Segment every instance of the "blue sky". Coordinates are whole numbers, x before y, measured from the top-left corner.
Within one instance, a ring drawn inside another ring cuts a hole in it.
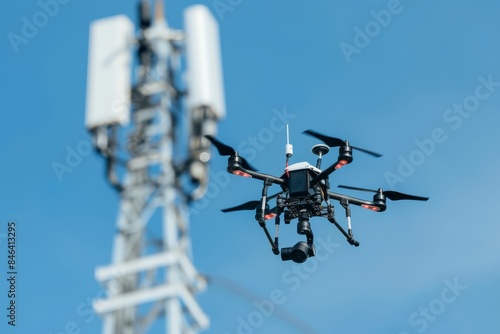
[[[217,157],[211,162],[213,178],[209,197],[194,206],[191,216],[194,261],[200,271],[221,281],[237,283],[239,294],[220,284],[212,284],[198,299],[211,320],[210,333],[303,333],[305,326],[319,333],[499,333],[500,226],[499,222],[500,170],[500,44],[498,40],[500,3],[491,0],[393,1],[266,1],[222,0],[202,2],[212,10],[220,25],[228,117],[219,124],[219,139],[240,149],[262,171],[280,175],[284,167],[285,122],[289,123],[295,152],[292,161],[316,161],[309,148],[318,142],[300,133],[308,128],[348,140],[353,144],[385,154],[379,160],[357,153],[352,164],[332,174],[331,187],[341,184],[373,188],[381,187],[431,197],[428,202],[389,202],[387,211],[379,214],[353,207],[353,233],[362,245],[358,249],[349,245],[331,224],[318,218],[311,221],[320,256],[298,266],[273,255],[251,212],[223,214],[220,209],[260,197],[261,183],[224,174],[227,159]],[[4,6],[0,23],[2,65],[0,106],[5,120],[0,124],[2,161],[0,202],[1,274],[7,276],[6,231],[9,220],[18,223],[18,325],[13,331],[1,313],[0,329],[18,333],[99,333],[102,321],[90,311],[89,303],[103,292],[94,278],[94,267],[109,264],[118,200],[104,178],[103,162],[97,155],[85,152],[89,139],[84,127],[89,22],[120,13],[135,19],[136,1],[113,2],[60,0],[48,15],[39,14],[50,0],[10,2]],[[182,29],[182,10],[196,1],[167,1],[167,19],[172,27]],[[70,150],[81,150],[71,172],[58,178],[51,165],[64,162]],[[300,240],[293,225],[281,228],[281,247],[290,246]],[[8,306],[6,279],[0,281],[0,310]],[[345,190],[348,195],[371,199],[370,194]],[[345,225],[342,209],[336,204],[338,221]],[[25,25],[35,20],[40,26],[31,32]],[[334,161],[335,155],[328,155],[324,162]],[[263,300],[274,300],[272,308]]]

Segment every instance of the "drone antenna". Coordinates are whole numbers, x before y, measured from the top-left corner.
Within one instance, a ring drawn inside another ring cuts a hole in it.
[[[293,145],[290,144],[289,135],[289,127],[287,123],[286,128],[287,136],[286,153],[286,157],[289,158],[292,156],[293,156]]]
[[[290,144],[289,133],[289,127],[287,123],[286,125],[286,130],[287,142],[285,147],[286,159],[286,166],[285,170],[286,170],[287,177],[289,177],[288,166],[290,157],[293,156],[293,145]]]

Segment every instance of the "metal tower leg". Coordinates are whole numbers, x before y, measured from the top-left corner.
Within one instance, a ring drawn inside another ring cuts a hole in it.
[[[169,114],[165,108],[160,108],[156,125],[148,130],[152,138],[162,137],[158,150],[146,150],[147,154],[134,156],[128,164],[128,176],[123,188],[119,215],[117,223],[118,233],[115,238],[113,254],[113,265],[97,268],[96,278],[107,287],[109,294],[107,299],[96,301],[94,305],[97,312],[104,315],[103,334],[127,334],[144,333],[161,313],[166,317],[166,333],[194,333],[208,326],[208,319],[192,295],[205,287],[205,282],[198,274],[190,259],[191,253],[184,198],[177,188],[174,167],[172,161],[172,132]],[[157,253],[146,253],[149,242],[145,230],[154,212],[161,211],[162,237],[162,245]],[[140,311],[143,304],[154,304],[148,311],[141,315]],[[150,169],[159,168],[158,175],[151,175]]]

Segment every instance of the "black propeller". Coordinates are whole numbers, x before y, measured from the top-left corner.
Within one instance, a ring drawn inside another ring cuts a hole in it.
[[[380,188],[377,190],[349,186],[339,185],[338,187],[340,188],[356,190],[362,191],[373,192],[375,193],[380,192],[386,197],[394,201],[401,200],[411,200],[426,201],[430,198],[426,197],[416,196],[402,193],[394,191],[384,191]]]
[[[253,200],[255,201],[250,201],[240,205],[229,208],[224,209],[220,210],[225,213],[228,212],[238,211],[243,210],[255,210],[261,202],[260,200]],[[267,196],[267,200],[273,199],[274,198],[283,193],[284,192],[280,192],[268,197]],[[276,207],[266,212],[267,213],[276,213]]]
[[[224,209],[220,210],[225,213],[230,212],[245,210],[255,210],[259,206],[261,202],[258,200],[253,200],[255,201],[250,201],[240,205],[229,208]],[[277,210],[277,206],[271,209],[270,210],[266,204],[267,207],[265,211],[265,215],[273,213],[276,214]]]
[[[227,212],[230,212],[244,210],[255,210],[260,203],[260,201],[258,200],[253,200],[255,201],[250,201],[240,205],[224,209],[220,210],[225,213]]]
[[[218,151],[221,156],[233,156],[238,154],[238,152],[233,148],[221,142],[214,137],[209,135],[205,135],[206,138],[216,147]],[[243,168],[253,171],[258,171],[254,167],[247,162],[244,158],[240,156],[241,160],[241,164]]]
[[[331,147],[340,147],[346,145],[346,141],[345,141],[341,139],[324,135],[312,130],[307,130],[303,132],[303,133],[307,134],[321,140],[327,145]],[[381,154],[351,145],[350,144],[348,145],[354,149],[355,149],[368,154],[377,158],[382,156]]]

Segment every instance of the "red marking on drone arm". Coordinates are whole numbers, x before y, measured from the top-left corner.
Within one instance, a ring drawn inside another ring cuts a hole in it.
[[[251,178],[252,176],[249,174],[239,170],[236,170],[232,172],[235,175],[245,177]]]
[[[340,160],[335,167],[335,170],[339,169],[348,163],[347,162],[346,160]]]
[[[362,207],[369,210],[376,211],[376,212],[380,210],[381,209],[377,206],[370,205],[366,204],[362,204],[361,207]]]
[[[276,214],[272,213],[268,213],[270,214],[267,214],[264,216],[265,220],[268,220],[276,217]]]

